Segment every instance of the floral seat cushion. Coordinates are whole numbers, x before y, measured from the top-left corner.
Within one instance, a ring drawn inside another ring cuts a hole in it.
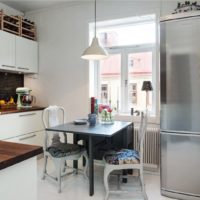
[[[122,150],[114,151],[109,151],[105,154],[104,158],[106,162],[106,163],[114,165],[129,164],[138,164],[140,161],[140,159],[138,151],[129,149],[120,149]]]
[[[80,152],[84,150],[84,147],[81,145],[72,144],[66,143],[59,143],[55,145],[53,145],[48,147],[47,150],[53,157],[57,157],[58,158],[67,156],[75,154]]]

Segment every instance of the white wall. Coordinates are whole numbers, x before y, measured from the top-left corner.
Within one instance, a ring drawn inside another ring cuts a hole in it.
[[[0,9],[3,9],[4,13],[8,14],[9,15],[18,15],[23,16],[24,14],[24,13],[10,7],[2,3],[0,3]]]
[[[45,106],[55,104],[64,106],[68,113],[67,120],[72,120],[78,117],[86,117],[87,113],[89,113],[89,66],[88,62],[81,59],[80,57],[83,51],[88,45],[88,22],[92,22],[94,19],[94,4],[91,2],[86,2],[72,6],[62,5],[62,7],[57,7],[30,13],[26,15],[36,22],[37,26],[39,46],[39,74],[36,79],[30,78],[25,78],[25,85],[33,89],[33,93],[37,96],[37,104]],[[159,16],[161,14],[171,13],[177,4],[173,2],[145,1],[103,1],[101,2],[97,2],[97,20],[103,20],[155,13]]]

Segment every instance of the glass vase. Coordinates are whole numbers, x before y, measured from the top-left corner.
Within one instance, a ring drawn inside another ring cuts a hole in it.
[[[101,113],[99,113],[99,122],[102,124],[113,124],[114,122],[113,113],[111,112],[104,111]]]

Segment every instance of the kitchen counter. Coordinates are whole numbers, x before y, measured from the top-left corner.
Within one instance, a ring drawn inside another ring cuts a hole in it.
[[[42,147],[15,143],[10,142],[0,141],[0,170],[11,166],[28,159],[33,157],[43,152],[43,151]]]
[[[45,109],[45,107],[34,106],[30,108],[22,108],[16,109],[18,108],[10,109],[2,109],[4,110],[0,109],[0,115],[5,114],[17,113],[24,112],[34,111],[41,110]]]

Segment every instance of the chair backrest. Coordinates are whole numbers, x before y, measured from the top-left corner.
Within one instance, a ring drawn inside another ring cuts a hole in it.
[[[50,106],[46,108],[43,111],[42,119],[44,124],[45,128],[47,128],[58,125],[61,123],[64,123],[66,120],[66,116],[65,109],[63,107],[57,106]]]
[[[66,116],[65,109],[63,107],[57,106],[50,106],[43,110],[42,118],[43,122],[43,123],[46,129],[47,128],[61,124],[66,122]],[[60,142],[60,139],[59,132],[50,132],[53,133],[52,141],[52,145],[54,143]],[[48,131],[45,132],[44,145],[44,151],[49,145],[50,141]],[[64,139],[66,143],[67,141],[67,137],[65,133],[61,133],[64,134]]]
[[[139,138],[140,152],[140,157],[142,163],[143,161],[143,149],[145,136],[146,132],[147,122],[147,114],[143,112],[141,112],[141,118],[139,130],[139,136],[138,134]]]

